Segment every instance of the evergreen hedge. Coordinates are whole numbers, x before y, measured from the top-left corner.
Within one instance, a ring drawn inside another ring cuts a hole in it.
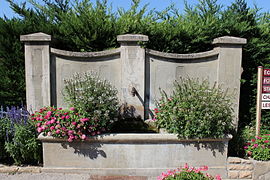
[[[199,0],[197,5],[191,6],[186,2],[184,12],[180,12],[173,4],[162,11],[157,11],[153,9],[148,9],[148,5],[140,7],[140,0],[133,0],[133,4],[127,11],[120,7],[117,12],[113,12],[111,7],[106,0],[98,0],[94,2],[86,0],[43,0],[43,4],[41,5],[33,0],[28,0],[34,7],[28,8],[23,4],[16,4],[11,0],[7,0],[10,5],[19,18],[0,18],[0,100],[1,104],[10,105],[16,105],[25,101],[24,60],[24,51],[23,44],[19,40],[19,35],[43,31],[42,32],[52,35],[53,39],[51,46],[60,49],[76,51],[98,51],[106,49],[118,47],[119,45],[116,40],[116,36],[120,34],[131,33],[138,33],[148,35],[150,40],[144,45],[148,48],[165,52],[180,53],[188,53],[205,51],[213,48],[211,44],[212,40],[217,37],[226,35],[246,38],[249,42],[244,46],[243,53],[243,60],[242,64],[243,68],[240,105],[240,127],[254,124],[255,116],[257,66],[261,65],[269,68],[270,50],[269,13],[263,13],[257,8],[250,8],[244,0],[237,0],[228,7],[223,7],[217,3],[217,0]],[[262,111],[262,123],[265,128],[270,128],[270,115],[269,111]]]

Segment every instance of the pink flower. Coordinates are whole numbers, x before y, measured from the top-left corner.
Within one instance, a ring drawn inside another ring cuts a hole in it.
[[[244,146],[244,149],[248,149],[248,146]]]
[[[76,124],[76,122],[72,122],[71,124],[75,126]]]
[[[41,124],[42,123],[37,123],[38,128]]]
[[[221,176],[220,175],[216,175],[216,179],[219,180],[221,180]]]
[[[86,139],[86,135],[84,133],[81,137],[82,140],[85,140]]]
[[[268,143],[269,141],[270,140],[265,140],[264,143]]]
[[[53,134],[50,132],[48,132],[47,135],[50,136]]]
[[[54,132],[57,134],[61,133],[60,132],[60,130],[58,129]]]
[[[250,141],[254,142],[257,140],[253,139]]]
[[[73,107],[70,108],[71,111],[75,111],[75,108]]]
[[[37,128],[38,133],[42,132],[44,130],[40,127]]]
[[[74,132],[75,131],[69,130],[68,129],[68,134],[72,135]]]
[[[62,110],[62,108],[57,108],[60,110]]]
[[[258,147],[258,144],[254,144],[253,147],[256,148]]]
[[[47,114],[48,117],[50,117],[52,113],[52,111],[48,111]]]
[[[98,136],[100,134],[102,133],[99,131],[97,131]]]
[[[55,128],[56,127],[52,126],[51,125],[50,130],[54,130]]]
[[[51,124],[55,123],[55,120],[54,119],[50,121]]]
[[[62,126],[58,124],[54,127],[57,129],[58,129]]]
[[[62,116],[61,119],[64,120],[65,118],[65,116]]]
[[[67,115],[65,118],[68,119],[71,117]]]
[[[257,139],[262,139],[262,137],[256,136]]]
[[[83,122],[89,121],[89,118],[81,118],[80,121]]]

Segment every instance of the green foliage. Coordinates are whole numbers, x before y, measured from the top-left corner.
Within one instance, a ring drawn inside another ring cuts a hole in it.
[[[41,162],[41,143],[37,139],[37,135],[35,132],[35,126],[29,122],[25,123],[27,124],[22,123],[14,122],[14,120],[7,118],[0,118],[0,160],[2,163],[6,163],[10,164],[14,162],[14,163],[18,165],[25,164],[37,164]]]
[[[104,128],[104,129],[108,130],[116,117],[117,117],[119,108],[117,96],[117,91],[109,82],[105,80],[101,80],[95,73],[91,72],[80,74],[75,74],[72,79],[65,80],[65,86],[64,91],[65,91],[64,95],[66,100],[70,106],[75,108],[81,116],[91,119],[95,123],[95,127],[100,130]]]
[[[260,136],[253,137],[250,141],[246,143],[246,146],[244,146],[245,152],[246,150],[246,155],[256,160],[265,161],[270,160],[270,132],[268,129],[267,133],[269,134],[264,134]]]
[[[126,10],[119,8],[117,12],[112,11],[106,0],[89,1],[61,0],[56,1],[44,0],[42,5],[32,0],[24,0],[32,3],[33,8],[27,8],[23,2],[20,6],[12,0],[7,0],[12,8],[20,17],[9,19],[0,17],[0,104],[11,105],[18,104],[25,101],[25,94],[23,45],[19,40],[20,35],[42,31],[53,36],[52,46],[60,49],[76,51],[98,51],[119,46],[116,40],[116,36],[120,34],[131,33],[141,33],[149,36],[150,41],[145,44],[145,47],[160,51],[176,53],[188,53],[199,52],[212,49],[211,41],[215,38],[221,36],[234,36],[246,38],[248,43],[244,46],[242,64],[243,68],[240,100],[239,131],[234,135],[240,137],[243,128],[247,126],[254,126],[255,120],[256,89],[257,75],[257,66],[261,65],[270,68],[269,60],[270,58],[270,28],[269,13],[262,13],[256,8],[252,9],[248,7],[245,0],[236,0],[230,6],[222,8],[217,2],[217,0],[200,0],[197,5],[191,6],[186,2],[184,12],[179,12],[176,7],[172,5],[161,11],[149,9],[147,5],[141,7],[139,0],[133,0],[132,6]],[[270,113],[266,110],[262,110],[262,126],[268,130],[270,127]]]
[[[197,79],[191,79],[182,79],[174,84],[174,90],[171,96],[168,96],[165,91],[161,91],[161,98],[157,105],[158,107],[155,111],[157,125],[161,128],[165,128],[168,132],[172,133],[176,133],[181,138],[198,138],[213,137],[218,138],[223,137],[230,132],[232,125],[232,112],[233,112],[231,100],[226,93],[223,92],[220,87],[215,87],[217,86],[210,87],[209,83],[205,80],[201,82]]]
[[[17,165],[22,164],[32,164],[39,163],[39,162],[41,158],[41,144],[37,139],[37,134],[35,133],[35,129],[33,125],[29,123],[30,124],[24,125],[15,124],[14,129],[14,136],[11,141],[7,142],[5,142],[5,149],[8,154],[9,152],[9,154]]]
[[[10,161],[10,157],[8,153],[5,150],[5,143],[8,139],[8,138],[11,134],[11,121],[7,118],[0,118],[0,162],[6,162]]]

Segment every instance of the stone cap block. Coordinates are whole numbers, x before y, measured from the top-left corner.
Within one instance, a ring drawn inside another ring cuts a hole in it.
[[[20,41],[25,42],[33,42],[31,41],[38,42],[47,42],[51,41],[51,35],[46,34],[41,32],[37,33],[32,33],[34,34],[21,35],[20,37]]]
[[[224,37],[215,38],[212,43],[213,44],[232,44],[243,45],[247,43],[247,39],[243,38],[234,37],[230,36],[222,36]]]
[[[117,37],[117,41],[120,42],[134,42],[143,41],[147,41],[149,40],[148,36],[139,34],[126,34],[124,35],[118,35]]]

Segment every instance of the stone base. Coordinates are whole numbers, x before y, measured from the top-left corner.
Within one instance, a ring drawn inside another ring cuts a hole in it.
[[[43,153],[44,165],[43,172],[51,172],[88,173],[93,175],[112,176],[138,176],[157,177],[163,172],[171,169],[175,169],[185,165],[186,162],[191,166],[197,167],[205,165],[209,167],[208,173],[213,175],[220,174],[223,178],[227,178],[226,162],[227,158],[227,148],[230,137],[222,139],[199,139],[179,140],[176,135],[170,134],[108,134],[100,136],[92,137],[83,142],[77,141],[70,143],[63,139],[59,139],[50,137],[38,136],[43,144]]]

